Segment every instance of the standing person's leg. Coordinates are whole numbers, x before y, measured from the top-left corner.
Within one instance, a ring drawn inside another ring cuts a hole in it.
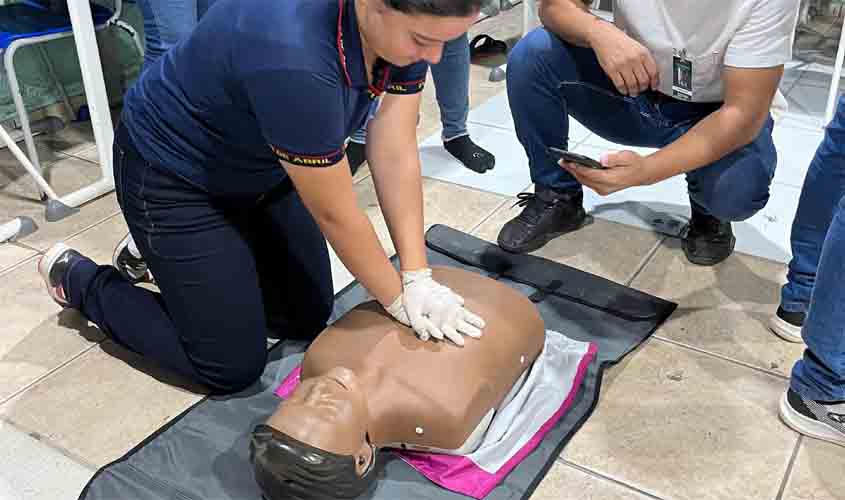
[[[334,292],[329,254],[326,241],[318,226],[288,181],[267,196],[259,205],[250,217],[250,237],[256,258],[258,273],[263,295],[268,325],[272,336],[280,336],[285,338],[312,339],[324,329],[333,309]]]
[[[266,359],[266,323],[261,291],[252,250],[240,227],[233,225],[233,215],[223,211],[203,193],[176,177],[162,173],[147,163],[130,146],[115,144],[115,169],[118,200],[141,252],[156,276],[161,294],[130,284],[112,266],[98,266],[91,260],[56,245],[38,264],[52,295],[60,304],[79,310],[115,341],[166,368],[207,386],[214,392],[234,392],[247,387],[261,375]]]
[[[593,50],[570,45],[542,27],[523,37],[512,50],[508,59],[507,83],[508,97],[517,135],[528,156],[531,178],[535,185],[535,194],[521,194],[522,213],[504,225],[497,241],[504,250],[519,253],[535,250],[557,236],[578,229],[589,221],[582,207],[583,197],[582,188],[575,178],[561,167],[547,149],[550,145],[568,150],[569,115],[573,117],[597,134],[610,140],[631,145],[654,146],[672,131],[660,129],[660,124],[647,116],[644,110],[645,97],[633,98],[619,94],[599,64]]]
[[[469,107],[470,65],[470,50],[468,38],[466,34],[446,43],[439,63],[431,66],[432,75],[443,128],[442,137],[445,149],[464,165],[475,172],[482,173],[493,168],[495,164],[495,157],[490,153],[476,144],[470,139],[467,124]]]
[[[789,389],[782,398],[780,406],[780,416],[790,427],[803,434],[845,446],[845,306],[845,288],[842,284],[845,280],[845,197],[841,197],[823,243],[810,303],[803,329],[803,338],[807,346],[803,358],[797,362],[793,369]]]
[[[823,243],[839,201],[845,193],[845,97],[840,97],[835,115],[825,131],[825,135],[817,150],[806,175],[791,235],[792,258],[790,262],[787,282],[782,289],[780,306],[770,325],[771,329],[782,338],[795,342],[801,342],[801,330],[816,280]]]
[[[145,41],[144,71],[172,46],[188,35],[195,28],[198,18],[198,5],[197,0],[137,0],[143,17]]]

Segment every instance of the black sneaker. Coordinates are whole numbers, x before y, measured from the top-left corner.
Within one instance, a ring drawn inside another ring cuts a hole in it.
[[[351,175],[354,176],[366,160],[366,145],[359,143],[350,141],[347,145],[346,150],[346,156],[350,167]]]
[[[495,164],[495,157],[489,152],[474,143],[468,135],[463,135],[444,142],[444,146],[446,150],[466,167],[478,173],[483,173],[494,168]]]
[[[553,238],[578,229],[591,222],[583,208],[583,194],[580,190],[575,192],[560,192],[541,186],[536,186],[536,193],[522,193],[518,195],[519,201],[513,206],[525,206],[524,210],[515,218],[505,224],[498,235],[498,243],[501,248],[511,253],[521,253],[533,251],[540,248]]]
[[[62,307],[69,307],[69,295],[65,289],[64,284],[64,278],[68,271],[77,263],[86,258],[63,243],[57,243],[50,248],[40,259],[37,266],[38,271],[45,283],[49,296]]]
[[[115,268],[130,282],[134,284],[141,283],[154,283],[154,279],[145,262],[137,249],[132,238],[131,234],[127,234],[118,244],[113,252],[112,263]]]
[[[683,240],[683,249],[688,260],[694,264],[705,266],[712,266],[721,262],[732,254],[735,246],[735,239],[730,222],[723,222],[716,218],[703,212],[695,203],[691,202],[692,213],[687,232]]]
[[[770,330],[781,338],[789,342],[800,343],[803,341],[802,336],[802,329],[805,316],[805,312],[791,312],[785,311],[780,305],[775,315],[770,319],[769,326]]]
[[[803,398],[790,388],[781,399],[779,410],[780,417],[789,427],[804,435],[836,444],[845,447],[845,401],[837,401],[829,402],[809,400]]]

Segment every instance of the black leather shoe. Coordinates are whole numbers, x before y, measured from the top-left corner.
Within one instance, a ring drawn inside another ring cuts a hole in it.
[[[592,219],[587,216],[583,208],[583,194],[580,190],[571,192],[559,192],[543,186],[536,186],[536,193],[522,193],[518,195],[519,201],[514,205],[525,207],[519,215],[505,224],[498,235],[498,243],[501,248],[509,252],[516,253],[530,252],[540,248],[553,238],[578,229],[589,223]]]
[[[683,240],[683,249],[686,256],[691,263],[704,266],[712,266],[721,262],[732,254],[735,246],[735,239],[730,222],[724,222],[706,213],[695,203],[691,202],[692,213],[687,232]]]

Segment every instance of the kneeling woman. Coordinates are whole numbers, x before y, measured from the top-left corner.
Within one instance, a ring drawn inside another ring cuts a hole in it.
[[[49,250],[38,265],[52,297],[63,306],[78,309],[116,342],[218,393],[242,390],[259,378],[266,361],[266,338],[270,329],[281,338],[312,337],[323,329],[332,309],[333,290],[326,238],[347,268],[396,319],[410,325],[422,338],[446,336],[461,344],[464,335],[479,336],[484,322],[464,308],[462,297],[432,279],[424,249],[421,182],[416,133],[421,91],[428,64],[438,62],[444,43],[463,34],[475,19],[481,0],[219,0],[207,13],[194,32],[145,71],[127,95],[114,146],[114,174],[118,200],[133,237],[155,277],[161,294],[131,285],[112,266],[101,266],[60,243]],[[344,148],[347,137],[363,124],[372,97],[388,92],[369,130],[372,138],[368,154],[378,197],[401,262],[401,273],[393,269],[366,215],[357,204]]]

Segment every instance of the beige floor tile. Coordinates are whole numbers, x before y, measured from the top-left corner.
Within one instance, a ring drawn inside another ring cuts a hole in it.
[[[65,242],[70,246],[89,258],[100,264],[110,264],[113,251],[118,242],[128,233],[128,228],[122,215],[118,214],[75,236]]]
[[[32,259],[0,276],[0,310],[2,314],[0,341],[0,401],[4,400],[67,361],[80,354],[102,339],[100,331],[91,326],[76,312],[62,310],[48,295],[36,268],[38,259]]]
[[[32,218],[38,226],[38,230],[19,241],[40,250],[44,250],[54,243],[70,236],[117,213],[119,209],[113,192],[83,205],[77,213],[57,222],[49,222],[45,221],[44,204],[39,200],[33,181],[27,176],[9,183],[0,190],[0,213],[5,213],[10,217],[26,215]],[[60,195],[69,193],[98,179],[100,173],[99,166],[90,162],[73,157],[67,157],[46,167],[45,171],[54,190]]]
[[[468,231],[496,209],[506,198],[496,194],[483,192],[436,180],[425,178],[423,182],[425,220],[424,221],[426,229],[435,224],[444,224],[463,231]],[[395,252],[385,221],[379,207],[372,178],[368,178],[355,185],[359,204],[370,218],[381,242],[390,256]]]
[[[91,350],[1,407],[0,412],[4,418],[27,432],[36,432],[52,445],[64,449],[94,466],[100,466],[119,457],[203,396],[197,388],[186,385],[180,380],[108,341]]]
[[[845,468],[845,448],[836,445],[804,437],[793,468],[791,476],[784,491],[783,500],[845,500],[845,476],[843,472]]]
[[[704,500],[721,500],[731,498],[770,500],[775,498],[798,436],[781,423],[776,412],[778,400],[787,383],[771,375],[653,339],[613,371],[618,371],[612,381],[607,383],[595,412],[563,452],[567,460],[664,498]]]
[[[7,147],[3,147],[0,151],[0,189],[10,183],[24,177],[30,177],[27,172],[17,159]],[[37,142],[36,148],[41,166],[44,167],[58,160],[66,158],[64,154],[54,151],[44,144]],[[27,156],[28,154],[25,144],[22,141],[16,144]],[[31,185],[34,186],[34,181]]]
[[[766,369],[788,375],[794,362],[802,353],[802,346],[783,341],[768,330],[768,319],[777,309],[781,284],[785,282],[785,265],[745,255],[736,254],[717,266],[703,267],[690,264],[686,259],[676,240],[669,240],[660,249],[633,283],[634,288],[677,302],[680,306],[660,330],[658,335]]]
[[[87,148],[77,150],[72,153],[72,156],[91,162],[95,163],[99,163],[99,155],[97,149],[96,144],[89,144]]]
[[[60,500],[76,498],[95,471],[80,464],[34,437],[17,429],[6,422],[0,422],[0,497],[4,500]]]
[[[80,151],[87,149],[96,142],[95,140],[90,120],[85,122],[72,122],[60,130],[53,133],[40,135],[36,140],[45,147],[53,151],[61,152],[67,154],[74,154]],[[115,116],[116,111],[112,111],[112,122],[115,123]]]
[[[561,463],[555,463],[538,487],[531,496],[531,500],[646,500],[650,498],[633,490]]]
[[[659,237],[653,233],[621,224],[596,219],[593,223],[575,232],[556,238],[533,254],[580,269],[584,271],[604,277],[613,281],[624,283],[631,276],[638,266],[659,241]],[[503,206],[479,227],[473,234],[494,243],[503,225],[521,212],[522,207],[512,207],[514,199],[510,199],[508,203]]]
[[[36,255],[36,252],[30,249],[15,245],[11,243],[0,244],[0,273],[14,266],[35,255]],[[1,224],[8,221],[0,221]]]

